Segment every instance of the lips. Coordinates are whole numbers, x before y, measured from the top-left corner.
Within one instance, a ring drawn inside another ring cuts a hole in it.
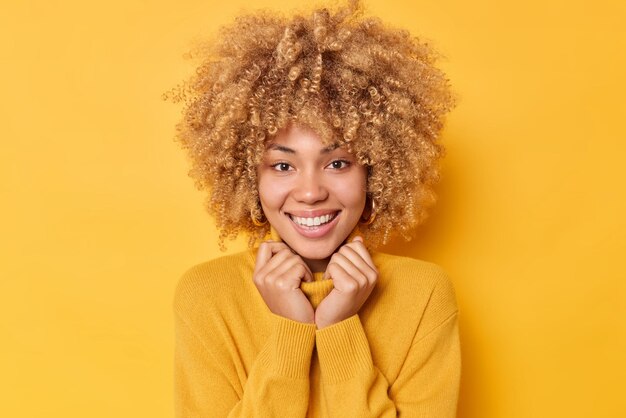
[[[296,216],[294,213],[286,213],[291,222],[290,222],[294,228],[299,234],[308,238],[319,238],[324,236],[334,228],[338,221],[341,211],[318,210],[305,213],[310,216]],[[307,223],[306,225],[302,225],[298,222]],[[322,223],[322,219],[327,222]],[[314,224],[318,222],[318,226]],[[311,216],[313,214],[318,216]]]
[[[291,220],[301,226],[308,227],[320,226],[325,224],[333,220],[339,212],[333,212],[335,213],[330,213],[318,216],[312,217],[303,217],[295,216],[291,214],[288,214]]]
[[[317,209],[319,210],[301,211],[285,211],[286,214],[304,218],[313,217],[317,217],[329,214],[335,214],[341,211],[337,209]]]

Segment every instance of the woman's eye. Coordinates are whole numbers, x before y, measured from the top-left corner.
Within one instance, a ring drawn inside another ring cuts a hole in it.
[[[282,162],[272,165],[272,166],[275,170],[280,171],[287,171],[289,170],[291,166],[287,163]]]
[[[329,164],[329,168],[330,167],[334,169],[342,169],[348,167],[350,163],[348,162],[350,161],[342,160],[335,160]]]

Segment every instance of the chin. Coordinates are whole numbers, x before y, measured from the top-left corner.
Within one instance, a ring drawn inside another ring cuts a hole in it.
[[[318,243],[316,244],[312,243],[298,242],[293,245],[288,242],[286,243],[300,256],[307,259],[314,260],[321,260],[329,258],[332,255],[339,244],[338,243],[336,247],[334,244],[324,243]]]
[[[303,251],[296,251],[300,257],[309,260],[323,260],[327,259],[332,256],[334,252],[334,248],[331,250],[316,250],[306,249]]]
[[[287,245],[301,257],[310,260],[324,260],[330,258],[338,248],[350,234],[354,228],[351,223],[337,216],[337,222],[332,230],[325,234],[316,238],[314,237],[308,237],[300,233],[294,226],[290,219],[287,223],[281,222],[274,222],[276,232]]]
[[[307,240],[300,237],[286,237],[282,239],[288,245],[301,257],[311,260],[322,260],[331,257],[335,251],[341,244],[344,241],[337,239],[318,241]]]

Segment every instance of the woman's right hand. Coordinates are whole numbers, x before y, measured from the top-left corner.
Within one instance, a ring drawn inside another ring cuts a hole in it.
[[[300,288],[301,281],[313,281],[313,275],[305,262],[283,242],[266,241],[261,243],[257,253],[256,262],[253,276],[253,280],[256,286],[269,309],[275,314],[303,323],[315,323],[314,309]]]

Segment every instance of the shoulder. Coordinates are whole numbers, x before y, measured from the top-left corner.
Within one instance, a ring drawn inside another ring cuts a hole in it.
[[[236,292],[238,288],[247,281],[248,276],[252,273],[254,260],[252,250],[247,250],[237,253],[223,256],[193,265],[182,273],[176,284],[172,303],[174,310],[180,313],[186,311],[193,311],[201,304],[206,307],[208,301],[215,301],[217,295],[222,299],[227,298],[228,294]]]
[[[406,282],[417,282],[424,287],[434,287],[445,288],[449,291],[454,291],[452,281],[449,275],[442,267],[435,263],[410,257],[395,255],[379,252],[372,252],[372,258],[381,275],[388,279],[399,280]]]
[[[424,320],[437,322],[443,320],[458,311],[458,307],[455,289],[453,282],[446,270],[437,264],[423,260],[409,257],[395,255],[379,252],[372,252],[372,258],[379,271],[379,284],[385,288],[384,292],[394,298],[394,304],[402,304],[403,308],[421,317],[420,323]]]

